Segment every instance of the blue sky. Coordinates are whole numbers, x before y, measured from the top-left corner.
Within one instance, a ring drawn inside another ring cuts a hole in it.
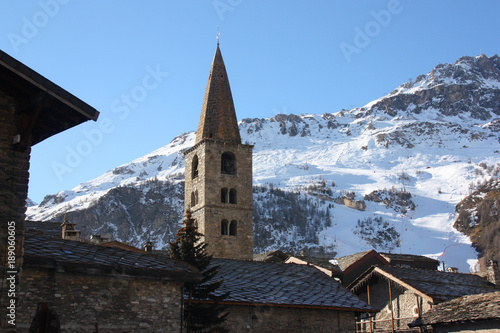
[[[440,62],[453,62],[462,56],[484,54],[491,56],[500,52],[500,1],[409,1],[268,1],[252,0],[146,1],[88,1],[65,0],[15,1],[1,0],[0,49],[9,54],[99,110],[101,114],[97,122],[88,122],[44,141],[32,148],[29,196],[38,203],[46,195],[73,187],[167,144],[178,134],[196,129],[209,70],[216,46],[217,25],[220,30],[220,44],[231,86],[238,119],[270,117],[280,112],[297,114],[334,112],[363,105],[386,94],[409,79],[428,72]]]

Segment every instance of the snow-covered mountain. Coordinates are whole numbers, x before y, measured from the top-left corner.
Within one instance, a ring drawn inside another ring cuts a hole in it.
[[[279,114],[269,119],[243,119],[239,125],[243,142],[253,144],[255,252],[279,248],[297,253],[304,248],[318,255],[341,256],[368,249],[428,255],[467,272],[477,256],[468,237],[454,230],[455,206],[477,186],[492,177],[496,178],[500,167],[499,138],[500,120],[500,58],[482,56],[462,57],[453,64],[440,64],[427,74],[403,84],[387,95],[362,107],[333,113],[292,115]],[[62,215],[69,211],[70,218],[85,235],[98,234],[137,245],[147,240],[153,240],[157,248],[166,247],[168,241],[173,239],[183,215],[183,152],[194,144],[195,132],[180,134],[169,144],[149,154],[107,172],[94,180],[83,183],[73,189],[46,196],[40,205],[28,208],[27,217],[33,220],[62,220]]]

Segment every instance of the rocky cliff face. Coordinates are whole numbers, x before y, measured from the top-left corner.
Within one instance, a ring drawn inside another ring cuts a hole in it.
[[[432,255],[458,267],[476,255],[469,244],[469,240],[454,229],[456,204],[483,182],[499,175],[483,171],[500,165],[499,140],[500,116],[500,72],[498,56],[463,57],[452,64],[440,64],[430,72],[400,86],[388,95],[359,108],[331,113],[292,115],[281,114],[265,119],[243,119],[239,125],[242,141],[255,145],[253,157],[255,253],[278,248],[297,253],[305,247],[320,253],[345,255],[375,247],[379,250]],[[184,167],[183,152],[194,144],[195,132],[180,134],[169,144],[147,155],[109,171],[100,177],[69,190],[47,196],[41,204],[27,209],[29,219],[62,221],[65,212],[85,235],[99,234],[140,246],[145,240],[152,240],[157,248],[163,248],[173,239],[183,217],[183,179]],[[354,205],[345,206],[346,200]]]
[[[500,261],[500,183],[498,179],[488,181],[481,185],[472,193],[466,197],[457,205],[456,209],[458,217],[454,225],[456,229],[470,236],[474,246],[486,261],[491,259]],[[489,171],[498,174],[499,169],[498,167]]]

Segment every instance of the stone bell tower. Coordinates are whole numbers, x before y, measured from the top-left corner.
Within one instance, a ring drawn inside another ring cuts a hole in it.
[[[195,145],[185,152],[185,210],[190,211],[197,224],[199,232],[203,234],[208,251],[216,258],[223,258],[253,260],[253,218],[252,175],[252,145],[242,144],[229,83],[221,52],[218,43],[208,79],[197,132]]]

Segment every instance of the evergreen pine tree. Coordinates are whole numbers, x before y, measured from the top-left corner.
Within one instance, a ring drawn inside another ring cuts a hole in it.
[[[229,296],[229,292],[216,297],[214,293],[222,283],[224,279],[214,280],[218,272],[219,265],[210,265],[212,256],[208,254],[206,249],[207,244],[201,241],[202,234],[198,232],[190,213],[191,212],[187,212],[183,222],[184,226],[177,233],[175,242],[169,242],[169,253],[171,258],[186,262],[197,268],[203,274],[203,281],[196,283],[185,283],[184,288],[185,296],[187,296],[187,301],[184,307],[184,323],[188,332],[200,332],[209,328],[223,323],[226,319],[228,313],[224,313],[227,307],[218,304],[223,300]]]

